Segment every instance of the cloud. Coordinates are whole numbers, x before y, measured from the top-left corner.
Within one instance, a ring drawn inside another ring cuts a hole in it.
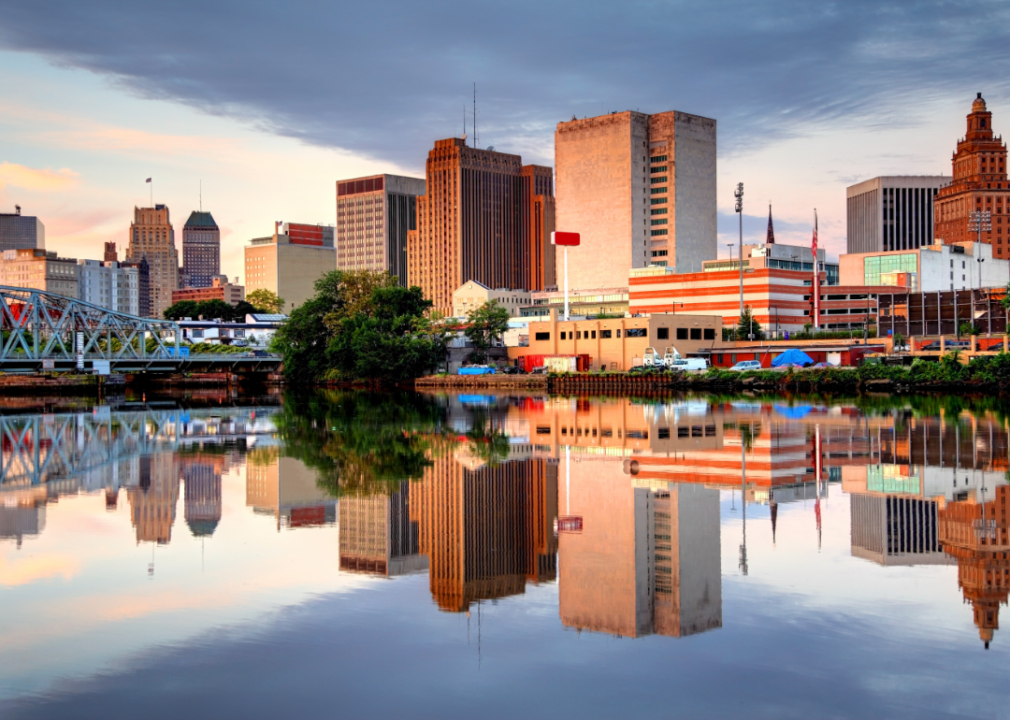
[[[32,168],[3,161],[0,165],[0,190],[9,185],[30,190],[34,190],[46,192],[63,191],[77,184],[78,173],[66,168],[58,170]]]
[[[7,587],[26,585],[41,580],[58,577],[68,580],[75,576],[80,571],[80,563],[77,558],[57,555],[43,555],[12,562],[0,556],[0,585]]]
[[[941,97],[970,99],[976,89],[1006,98],[1010,84],[1010,5],[994,0],[971,3],[926,1],[813,3],[791,0],[699,2],[636,0],[620,3],[522,0],[466,6],[440,0],[424,3],[392,0],[379,8],[373,4],[220,0],[211,3],[181,0],[170,7],[101,0],[81,4],[64,0],[9,0],[0,7],[0,47],[41,54],[55,63],[103,74],[136,95],[181,103],[316,145],[338,148],[420,169],[433,139],[460,134],[464,110],[471,112],[472,81],[476,80],[481,144],[524,153],[532,161],[551,162],[553,129],[559,120],[628,108],[652,112],[677,109],[719,119],[722,155],[745,154],[769,143],[841,123],[893,128],[930,120],[912,111],[918,104]]]

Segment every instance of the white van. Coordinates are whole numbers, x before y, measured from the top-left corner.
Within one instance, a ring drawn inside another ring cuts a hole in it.
[[[681,358],[673,360],[669,367],[671,369],[683,371],[703,371],[709,368],[709,362],[703,358]]]

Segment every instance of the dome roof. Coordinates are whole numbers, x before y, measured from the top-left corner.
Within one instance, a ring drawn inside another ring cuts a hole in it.
[[[980,91],[973,103],[972,108],[972,112],[984,112],[987,110],[985,101],[982,97],[982,95]]]

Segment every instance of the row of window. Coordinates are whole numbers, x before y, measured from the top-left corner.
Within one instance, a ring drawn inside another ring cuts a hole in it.
[[[666,229],[659,229],[655,230],[651,230],[651,236],[663,236],[668,235],[668,230]]]

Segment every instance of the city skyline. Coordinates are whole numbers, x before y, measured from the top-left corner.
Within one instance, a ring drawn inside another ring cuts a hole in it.
[[[504,48],[492,42],[484,68],[463,78],[437,54],[425,62],[430,83],[411,81],[407,99],[393,94],[377,103],[370,93],[391,70],[385,61],[356,80],[320,78],[311,67],[304,84],[276,93],[274,85],[290,82],[293,69],[287,62],[264,74],[262,85],[243,97],[225,70],[209,73],[217,50],[189,39],[164,54],[186,53],[187,62],[167,73],[130,60],[135,49],[96,50],[81,38],[45,33],[44,22],[29,12],[8,16],[0,33],[0,75],[16,92],[0,113],[0,128],[12,142],[0,162],[0,210],[11,212],[15,203],[45,221],[51,247],[66,256],[98,258],[104,241],[117,239],[133,205],[150,204],[146,177],[154,177],[154,202],[171,206],[179,218],[198,208],[201,182],[206,206],[213,207],[222,230],[222,270],[231,277],[241,271],[241,246],[276,217],[300,217],[310,222],[333,222],[332,186],[335,179],[390,173],[421,177],[425,151],[436,138],[463,134],[461,104],[472,117],[472,82],[476,78],[479,145],[522,155],[525,162],[554,166],[553,127],[560,121],[626,110],[657,112],[672,106],[718,120],[720,126],[718,203],[720,239],[733,235],[732,188],[738,180],[746,183],[745,231],[753,242],[765,231],[764,203],[774,201],[781,242],[809,241],[813,207],[819,208],[821,243],[835,256],[845,249],[845,186],[877,176],[948,173],[951,141],[962,133],[964,103],[981,91],[996,117],[1009,117],[1006,83],[980,80],[974,61],[980,46],[997,66],[1005,61],[1000,42],[1002,9],[987,7],[974,17],[986,30],[967,39],[968,19],[947,8],[921,18],[895,12],[886,23],[867,22],[855,7],[832,16],[791,11],[781,2],[783,24],[756,28],[764,11],[750,8],[721,29],[730,37],[750,35],[747,45],[722,54],[717,27],[706,15],[684,24],[685,39],[670,44],[674,69],[631,78],[578,50],[557,64],[568,74],[539,63],[540,84],[526,82],[533,70],[522,62],[516,69],[499,60]],[[762,49],[786,45],[802,55],[804,69],[783,85],[779,56]],[[100,7],[80,23],[100,38],[111,11]],[[341,98],[341,110],[324,100],[307,101],[320,87]],[[677,9],[665,9],[655,27],[676,26]],[[888,44],[880,33],[901,28],[902,48]],[[560,20],[551,11],[542,26],[528,31],[537,37]],[[623,16],[609,31],[619,38],[632,30]],[[580,32],[602,31],[599,18],[591,13]],[[933,57],[912,61],[916,44],[930,47]],[[265,32],[252,20],[241,35]],[[420,103],[404,122],[408,98]],[[208,23],[222,22],[217,9],[210,7]],[[379,32],[368,21],[361,36]],[[143,11],[128,22],[145,23]],[[394,38],[372,38],[382,47]],[[611,51],[596,49],[605,61]],[[696,60],[707,70],[694,72]],[[838,23],[845,32],[829,32]]]

